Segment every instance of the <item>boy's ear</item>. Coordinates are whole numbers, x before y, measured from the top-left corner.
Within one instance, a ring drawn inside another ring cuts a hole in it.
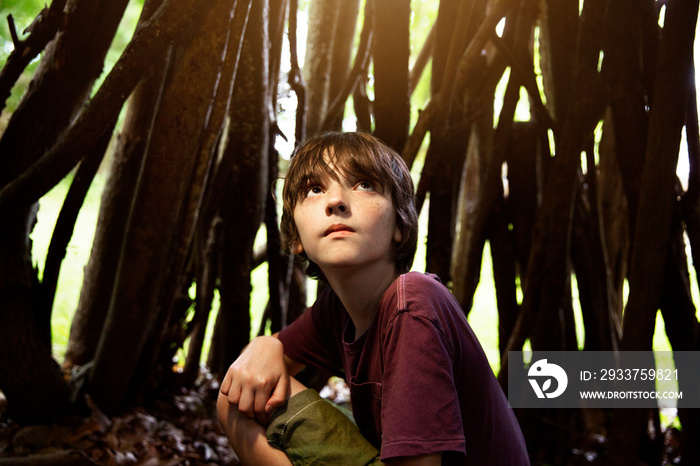
[[[402,237],[403,237],[401,229],[397,226],[394,233],[393,238],[393,239],[396,243],[400,243],[402,241]]]
[[[303,246],[300,241],[296,241],[294,242],[293,242],[290,249],[293,254],[298,255],[304,252],[304,250]]]

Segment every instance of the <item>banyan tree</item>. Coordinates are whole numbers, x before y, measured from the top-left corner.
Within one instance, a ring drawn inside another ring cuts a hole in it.
[[[70,414],[88,395],[108,415],[153,401],[162,391],[194,384],[202,365],[220,376],[254,333],[278,331],[302,312],[311,293],[300,269],[280,249],[278,186],[293,146],[312,133],[337,129],[369,131],[398,151],[412,168],[423,224],[417,269],[439,275],[470,316],[484,263],[493,277],[491,306],[497,309],[497,360],[492,361],[505,391],[511,351],[648,351],[662,331],[673,351],[699,351],[695,259],[700,252],[700,146],[694,64],[698,0],[248,0],[54,0],[21,25],[9,17],[0,83],[4,111],[0,141],[0,389],[7,401],[7,416],[22,423],[49,423]],[[516,410],[534,464],[586,463],[579,451],[595,450],[597,464],[660,464],[665,458],[659,409],[557,410]],[[88,189],[100,176],[105,181],[96,226],[73,315],[65,356],[59,361],[52,349],[52,313],[64,258]],[[69,184],[44,261],[37,263],[31,236],[44,195],[61,182]],[[677,413],[682,463],[700,463],[699,411],[680,407]],[[266,264],[266,309],[251,310],[251,273]],[[184,347],[187,356],[179,371],[172,371],[174,354]],[[261,327],[251,329],[251,311],[264,313]],[[125,11],[138,11],[138,20],[130,21]]]

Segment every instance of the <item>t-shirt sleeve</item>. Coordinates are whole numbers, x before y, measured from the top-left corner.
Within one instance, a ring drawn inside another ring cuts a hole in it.
[[[335,327],[337,325],[331,315],[330,305],[331,297],[327,294],[318,299],[317,302],[291,324],[280,332],[279,339],[283,342],[285,355],[295,361],[323,369],[337,375],[342,375],[342,362],[338,348]]]
[[[387,333],[384,342],[384,373],[382,387],[382,443],[381,453],[382,459],[400,456],[413,456],[441,452],[465,452],[465,441],[459,402],[453,375],[453,351],[447,337],[433,321],[425,316],[400,311],[387,328]]]

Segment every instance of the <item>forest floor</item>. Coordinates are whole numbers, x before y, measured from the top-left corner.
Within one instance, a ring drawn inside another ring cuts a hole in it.
[[[241,465],[216,421],[215,402],[218,392],[218,383],[209,376],[198,384],[197,388],[161,398],[148,409],[134,408],[119,416],[109,417],[103,413],[87,398],[88,414],[51,425],[37,425],[21,426],[4,417],[5,401],[0,395],[0,465],[63,466],[88,465],[107,466],[128,465],[151,466],[191,466],[208,465],[233,466]],[[577,440],[573,446],[546,461],[536,461],[532,464],[557,464],[575,466],[594,466],[606,464],[607,437],[586,435]],[[645,461],[639,464],[671,465],[680,463],[680,430],[670,426],[661,431],[656,448],[650,445],[649,453],[655,449],[661,458],[653,461]],[[331,380],[320,393],[329,400],[344,404],[349,401],[347,387]]]
[[[69,419],[59,424],[21,426],[3,417],[0,405],[0,465],[136,465],[151,466],[198,465],[211,464],[224,466],[240,464],[221,430],[215,415],[215,403],[218,386],[214,380],[208,380],[196,389],[169,396],[156,402],[150,409],[137,408],[115,417],[108,417],[87,399],[91,414],[84,417]]]

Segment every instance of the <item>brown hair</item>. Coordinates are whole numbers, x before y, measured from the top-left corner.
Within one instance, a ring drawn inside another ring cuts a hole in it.
[[[337,177],[336,169],[340,172],[374,182],[390,192],[392,203],[396,211],[397,225],[402,233],[402,240],[397,246],[394,252],[397,273],[405,273],[410,270],[417,246],[417,214],[414,201],[414,188],[408,167],[401,157],[393,150],[371,135],[359,132],[328,132],[314,136],[298,147],[291,159],[283,189],[283,212],[281,221],[282,245],[285,252],[289,253],[293,243],[300,240],[294,220],[293,213],[298,201],[302,199],[310,182],[315,181],[324,176]],[[306,273],[313,277],[320,277],[320,269],[304,255],[303,260],[307,262]]]

